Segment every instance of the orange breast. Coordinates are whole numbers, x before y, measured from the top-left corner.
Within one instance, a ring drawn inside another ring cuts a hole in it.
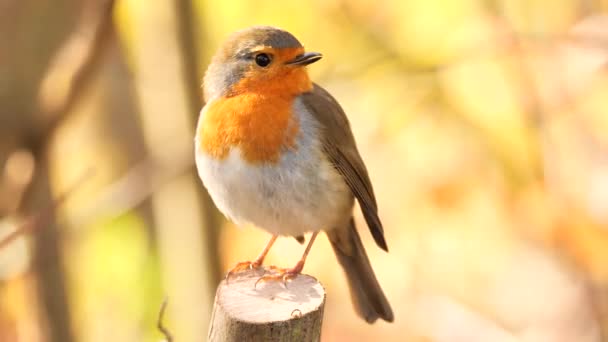
[[[295,148],[295,139],[298,132],[298,123],[292,112],[292,100],[281,98],[269,99],[257,94],[242,94],[236,96],[220,99],[211,103],[199,128],[200,148],[211,156],[217,159],[226,158],[231,147],[239,147],[244,159],[252,163],[277,162],[281,152],[285,148]]]
[[[209,155],[217,159],[226,158],[231,148],[236,147],[240,148],[242,157],[250,163],[277,163],[284,148],[296,149],[296,138],[299,131],[299,123],[293,112],[293,102],[296,96],[313,88],[305,69],[283,69],[262,78],[246,77],[234,86],[230,95],[216,100],[210,103],[203,119],[198,128],[199,148]]]

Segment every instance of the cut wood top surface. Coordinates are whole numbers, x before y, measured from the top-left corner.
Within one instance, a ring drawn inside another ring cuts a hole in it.
[[[276,321],[285,321],[301,317],[311,312],[318,310],[325,300],[325,291],[322,285],[313,277],[306,275],[299,275],[295,278],[287,282],[286,288],[282,281],[268,281],[260,282],[255,286],[256,281],[265,274],[263,269],[242,271],[230,277],[229,282],[224,281],[219,285],[216,300],[216,305],[221,305],[225,313],[237,320],[241,321],[261,324]]]

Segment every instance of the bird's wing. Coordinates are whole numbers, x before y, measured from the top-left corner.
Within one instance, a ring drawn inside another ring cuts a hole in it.
[[[362,212],[374,239],[378,246],[384,250],[388,251],[381,222],[378,215],[377,205],[372,186],[365,166],[360,156],[347,118],[343,110],[335,99],[323,88],[315,84],[313,90],[302,95],[303,103],[311,114],[316,118],[324,132],[323,146],[330,160],[342,176],[359,202]]]

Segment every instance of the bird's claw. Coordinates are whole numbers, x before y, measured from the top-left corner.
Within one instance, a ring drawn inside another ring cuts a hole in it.
[[[287,282],[295,278],[299,275],[299,273],[288,271],[285,272],[276,274],[274,274],[266,275],[259,278],[254,285],[254,288],[258,289],[257,288],[258,284],[262,282],[275,281],[281,281],[284,287],[287,288]]]
[[[286,289],[287,287],[287,283],[291,280],[296,278],[302,271],[304,263],[301,260],[295,267],[290,269],[286,268],[281,268],[274,266],[268,266],[269,271],[273,272],[273,274],[264,275],[257,280],[254,285],[254,288],[257,289],[257,285],[262,282],[275,281],[281,281]]]
[[[240,272],[247,270],[256,269],[260,267],[261,265],[262,264],[256,261],[245,261],[243,262],[239,262],[227,273],[225,279],[227,284],[228,282],[229,284],[230,277]]]

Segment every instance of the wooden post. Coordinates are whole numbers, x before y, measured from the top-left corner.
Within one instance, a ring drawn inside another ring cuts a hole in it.
[[[247,270],[230,277],[228,284],[225,279],[219,284],[216,294],[209,334],[209,341],[213,342],[252,341],[319,341],[320,337],[325,299],[325,291],[321,284],[313,277],[306,275],[300,275],[288,282],[286,287],[279,281],[260,282],[255,286],[256,281],[264,274],[264,270]]]

